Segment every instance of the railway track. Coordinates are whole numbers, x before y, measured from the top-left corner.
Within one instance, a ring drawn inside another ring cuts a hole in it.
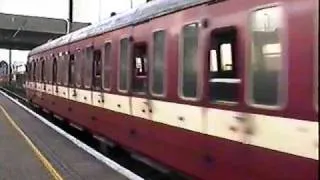
[[[122,147],[114,142],[107,142],[103,143],[99,138],[95,137],[87,131],[79,129],[70,125],[67,121],[63,120],[49,112],[46,112],[42,109],[32,104],[25,98],[20,93],[20,95],[0,86],[0,90],[6,93],[10,96],[26,106],[38,114],[44,117],[49,121],[62,129],[84,143],[101,153],[105,156],[120,164],[122,166],[126,168],[147,180],[187,180],[192,179],[187,176],[164,167],[154,162],[150,162],[149,160],[144,157],[132,152],[131,150]]]

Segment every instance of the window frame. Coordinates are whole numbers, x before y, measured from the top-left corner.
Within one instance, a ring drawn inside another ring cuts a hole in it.
[[[199,72],[200,68],[201,67],[197,67],[197,79],[196,92],[196,96],[194,97],[185,97],[183,94],[183,68],[182,70],[183,63],[182,65],[184,58],[183,60],[184,54],[183,56],[184,40],[184,33],[183,31],[185,27],[193,24],[197,24],[198,26],[198,41],[196,57],[197,59],[199,56],[200,51],[199,49],[199,45],[201,41],[201,24],[200,20],[195,20],[183,24],[181,27],[179,36],[178,59],[178,84],[177,88],[178,92],[178,97],[183,100],[187,101],[198,102],[202,99],[201,98],[203,92],[202,88],[200,88],[202,83],[201,72]],[[201,61],[199,61],[198,64],[201,65]]]
[[[152,41],[151,45],[149,49],[149,53],[151,50],[151,57],[149,57],[150,60],[148,70],[149,68],[148,76],[149,74],[148,90],[152,96],[157,97],[162,97],[162,98],[166,97],[168,92],[167,83],[168,83],[167,80],[168,70],[167,56],[166,56],[168,52],[167,30],[164,28],[157,28],[159,29],[154,29],[152,32]],[[164,32],[165,36],[164,35],[164,40],[163,63],[163,71],[164,71],[162,79],[163,86],[162,93],[155,93],[153,90],[154,75],[153,71],[154,71],[155,58],[154,45],[155,47],[154,34],[158,32]]]
[[[287,20],[288,20],[283,3],[273,3],[269,4],[258,6],[249,10],[248,13],[247,20],[248,24],[247,29],[247,36],[245,65],[246,70],[245,71],[245,81],[244,85],[245,93],[244,100],[247,105],[254,108],[269,110],[274,110],[278,111],[282,110],[286,108],[288,104],[288,91],[289,87],[288,76],[289,71],[288,51],[288,37],[286,31],[288,28]],[[280,78],[278,83],[281,84],[278,89],[279,97],[278,95],[279,104],[275,105],[270,105],[258,104],[254,103],[252,95],[253,91],[252,90],[253,85],[251,81],[253,77],[250,68],[252,60],[252,44],[253,40],[252,31],[252,15],[257,11],[276,7],[281,8],[281,19],[282,27],[278,33],[279,37],[279,41],[281,45],[281,61],[282,69],[279,74]]]
[[[113,49],[112,40],[107,40],[105,41],[104,42],[102,48],[103,49],[101,55],[102,64],[101,73],[102,77],[101,78],[102,82],[101,87],[102,85],[102,90],[110,92],[112,88],[112,78],[113,69],[115,68],[112,68],[113,64],[114,58],[112,58],[112,51]],[[106,45],[109,44],[110,44],[109,62],[110,70],[108,73],[109,73],[109,87],[105,87],[105,68],[106,50]]]
[[[132,57],[132,42],[130,40],[131,35],[125,35],[120,37],[119,46],[118,58],[117,65],[118,63],[117,72],[117,88],[118,92],[124,93],[128,93],[130,89],[131,85],[131,68],[130,61]],[[120,89],[121,81],[121,46],[121,41],[125,39],[129,40],[128,41],[128,50],[127,69],[128,71],[126,75],[127,77],[126,89],[124,90]]]

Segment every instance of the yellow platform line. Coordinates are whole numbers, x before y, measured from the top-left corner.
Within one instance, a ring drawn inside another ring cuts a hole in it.
[[[0,108],[10,123],[14,128],[16,130],[17,130],[22,137],[32,149],[36,156],[41,162],[44,166],[49,172],[52,176],[54,180],[63,180],[62,176],[61,176],[53,166],[45,157],[40,151],[33,143],[30,139],[19,127],[14,121],[3,107],[3,106],[0,105]]]

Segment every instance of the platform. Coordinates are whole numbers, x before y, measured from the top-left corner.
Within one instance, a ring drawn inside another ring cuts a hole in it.
[[[34,180],[53,179],[93,179],[122,180],[129,178],[108,166],[104,163],[91,155],[54,130],[43,123],[38,119],[0,93],[0,179],[8,179],[12,180],[19,179],[30,179]]]

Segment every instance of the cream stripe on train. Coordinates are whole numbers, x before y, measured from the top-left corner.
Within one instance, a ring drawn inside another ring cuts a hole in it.
[[[88,90],[75,89],[77,97],[71,97],[71,88],[58,87],[59,92],[69,92],[68,96],[52,93],[55,95],[75,101],[91,105],[100,107],[117,112],[139,117],[156,122],[205,134],[248,144],[299,156],[318,160],[319,151],[318,146],[319,141],[318,130],[318,123],[309,121],[287,118],[254,114],[239,114],[238,112],[194,106],[156,100],[147,101],[147,99],[132,97],[103,93],[92,92]],[[34,90],[46,92],[38,88],[43,88],[43,84],[36,83],[37,87],[32,83],[28,83],[27,87]]]

